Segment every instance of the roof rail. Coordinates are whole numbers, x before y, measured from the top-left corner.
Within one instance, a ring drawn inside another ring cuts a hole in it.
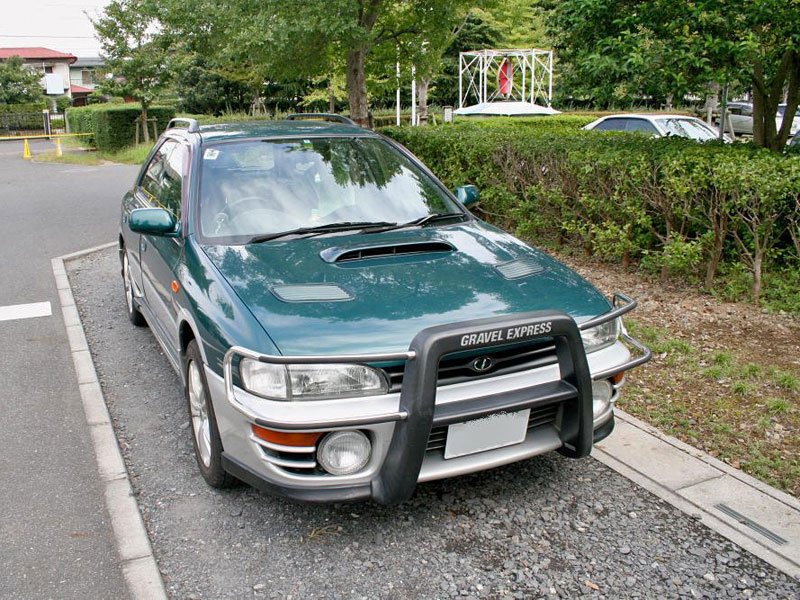
[[[179,124],[187,124],[187,132],[192,133],[199,132],[199,125],[197,120],[193,118],[187,118],[177,117],[170,120],[167,126],[167,130],[177,126]]]
[[[349,125],[358,126],[358,124],[346,117],[342,115],[330,113],[297,113],[295,114],[291,114],[286,117],[286,120],[320,119],[321,120],[331,121]]]

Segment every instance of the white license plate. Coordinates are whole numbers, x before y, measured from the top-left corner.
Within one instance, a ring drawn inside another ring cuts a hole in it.
[[[523,442],[526,436],[530,409],[520,411],[496,413],[487,417],[449,426],[445,449],[444,458],[448,459],[512,445]]]

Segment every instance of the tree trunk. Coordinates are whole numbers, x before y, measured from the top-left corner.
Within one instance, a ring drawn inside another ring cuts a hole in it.
[[[753,303],[755,304],[759,303],[762,286],[762,275],[763,255],[763,251],[756,250],[753,262],[753,273],[752,296]]]
[[[142,103],[141,119],[142,123],[143,131],[143,139],[144,143],[149,143],[150,141],[148,117],[148,112],[146,103]]]
[[[420,125],[427,125],[428,121],[428,91],[431,80],[431,77],[426,76],[421,78],[418,85],[418,119]]]
[[[364,127],[368,127],[368,103],[366,81],[365,67],[366,49],[361,47],[350,50],[348,54],[347,77],[348,96],[350,112],[350,118],[358,124]]]
[[[713,227],[714,238],[712,247],[710,251],[708,262],[706,268],[705,280],[704,285],[706,290],[711,291],[719,265],[724,247],[724,241],[726,234],[727,226],[719,225],[716,222]]]
[[[329,114],[336,114],[336,99],[335,92],[332,79],[329,85]]]
[[[779,152],[783,152],[788,139],[794,115],[800,102],[800,53],[788,49],[784,54],[774,76],[769,81],[760,60],[755,61],[751,76],[753,84],[753,140],[756,145]],[[778,105],[784,98],[784,89],[788,87],[786,95],[787,106],[780,128],[776,122]]]

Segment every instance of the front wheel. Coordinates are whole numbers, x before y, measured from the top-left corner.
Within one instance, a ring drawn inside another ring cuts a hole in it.
[[[122,272],[128,317],[132,324],[139,327],[147,326],[145,318],[136,305],[134,297],[133,284],[130,272],[130,268],[126,249],[123,247]]]
[[[202,476],[212,488],[226,488],[234,486],[237,480],[222,468],[222,445],[206,380],[199,348],[196,341],[192,340],[188,345],[185,356],[185,366],[186,382],[185,391],[191,422],[193,445],[198,466]]]

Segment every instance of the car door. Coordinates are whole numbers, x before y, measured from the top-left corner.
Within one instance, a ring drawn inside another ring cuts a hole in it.
[[[730,111],[731,124],[734,132],[738,134],[746,134],[751,135],[753,132],[753,109],[751,105],[743,104]]]
[[[171,361],[178,365],[179,359],[179,342],[177,316],[177,306],[175,302],[173,287],[177,285],[176,271],[182,254],[184,242],[182,236],[172,237],[142,234],[139,243],[139,258],[141,266],[142,288],[146,306],[150,313],[148,321],[161,341]],[[149,163],[137,192],[142,202],[149,207],[166,209],[173,214],[177,223],[181,223],[184,184],[188,167],[188,147],[177,140],[166,139]]]

